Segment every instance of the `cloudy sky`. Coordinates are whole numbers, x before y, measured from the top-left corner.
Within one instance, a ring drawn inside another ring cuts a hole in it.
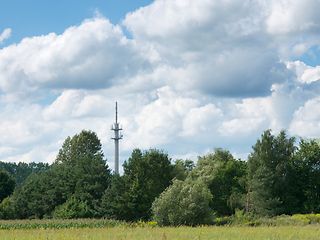
[[[112,169],[113,149],[110,127],[114,120],[114,101],[119,101],[119,117],[124,130],[124,138],[121,143],[121,161],[125,160],[133,148],[162,148],[174,158],[194,158],[218,147],[227,148],[236,156],[245,159],[262,131],[270,128],[276,133],[284,128],[291,136],[315,138],[320,136],[320,17],[319,12],[320,0],[135,0],[90,0],[75,1],[5,0],[1,2],[0,17],[0,160],[11,162],[52,162],[65,138],[84,129],[89,129],[97,132]]]

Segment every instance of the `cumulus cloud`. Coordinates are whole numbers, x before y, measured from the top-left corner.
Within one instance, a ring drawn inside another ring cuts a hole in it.
[[[147,71],[149,63],[148,49],[137,47],[133,40],[127,39],[119,26],[112,25],[107,19],[100,17],[84,21],[81,25],[68,28],[60,35],[53,33],[47,35],[28,38],[23,39],[18,45],[12,45],[0,50],[0,89],[5,92],[20,90],[26,91],[41,88],[77,88],[93,89],[109,87],[115,84],[119,84],[129,76],[132,77],[140,71]]]
[[[320,80],[320,66],[314,66],[316,67],[309,66],[303,62],[299,61],[295,61],[293,62],[288,62],[287,65],[288,69],[290,69],[295,72],[298,81],[302,83],[310,84],[316,82]]]
[[[112,161],[113,146],[110,127],[114,119],[114,101],[119,101],[119,118],[124,130],[124,138],[121,143],[122,161],[128,156],[133,148],[163,148],[172,156],[194,158],[217,147],[226,147],[238,156],[244,157],[264,129],[271,128],[276,132],[287,128],[293,135],[315,137],[320,134],[318,110],[320,87],[320,66],[310,66],[298,57],[319,45],[319,18],[315,10],[319,4],[318,0],[299,1],[295,0],[268,1],[234,0],[215,1],[211,0],[156,0],[151,4],[128,14],[122,23],[115,25],[101,15],[84,21],[80,25],[67,28],[62,34],[51,33],[47,35],[24,38],[20,43],[0,49],[0,144],[0,159],[8,161],[52,161],[65,138],[84,129],[96,131],[102,142],[107,158]]]
[[[1,34],[0,32],[0,44],[2,43],[7,39],[11,37],[12,30],[10,28],[6,28],[6,30],[5,28]]]
[[[271,6],[271,12],[267,20],[267,28],[270,33],[275,34],[283,34],[310,33],[314,33],[319,34],[320,28],[320,17],[317,10],[319,8],[320,2],[319,0],[295,0],[297,1],[289,0],[278,0],[276,1],[272,1]]]
[[[319,138],[320,134],[320,110],[319,106],[320,102],[320,98],[318,97],[307,101],[303,106],[298,109],[295,113],[289,129],[291,133],[296,135],[301,136],[312,138]]]
[[[286,68],[285,64],[280,61],[276,45],[271,44],[272,40],[265,28],[266,15],[262,11],[261,1],[254,2],[248,1],[176,1],[162,0],[127,15],[124,24],[138,41],[146,42],[154,46],[163,58],[173,66],[180,68],[188,78],[172,79],[175,85],[183,85],[188,90],[196,88],[207,94],[230,97],[260,96],[270,94],[272,84],[282,82],[291,77]],[[183,84],[176,83],[183,80]]]
[[[310,83],[315,82],[320,80],[320,66],[315,66],[317,67],[313,67],[306,69],[301,77],[301,80],[307,83]]]

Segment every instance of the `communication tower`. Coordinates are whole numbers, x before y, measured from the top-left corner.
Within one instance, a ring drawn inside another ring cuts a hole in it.
[[[119,174],[119,139],[120,141],[123,137],[123,136],[120,131],[123,130],[118,122],[118,108],[117,103],[116,101],[115,110],[115,123],[112,125],[111,130],[114,131],[114,136],[112,139],[114,140],[115,146],[115,153],[114,157],[115,169],[115,173],[118,174]]]

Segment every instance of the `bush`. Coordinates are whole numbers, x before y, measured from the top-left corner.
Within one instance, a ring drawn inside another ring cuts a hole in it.
[[[53,213],[53,217],[56,218],[65,219],[82,218],[86,218],[91,217],[92,213],[90,208],[86,201],[82,201],[77,199],[76,197],[72,196],[72,197],[68,199],[65,203],[57,207],[56,208]]]
[[[212,199],[212,195],[206,185],[201,181],[184,181],[174,180],[173,184],[164,191],[154,202],[152,206],[153,216],[154,220],[158,222],[159,225],[171,225],[175,226],[184,225],[188,225],[193,226],[203,224],[208,224],[212,222],[213,218],[212,211],[209,206]]]
[[[13,219],[15,217],[14,214],[14,207],[13,203],[12,198],[8,197],[1,202],[0,207],[0,219]]]

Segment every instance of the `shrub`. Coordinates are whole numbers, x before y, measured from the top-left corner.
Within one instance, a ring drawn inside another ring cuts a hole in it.
[[[86,201],[82,201],[77,199],[76,197],[72,196],[72,197],[68,199],[65,203],[57,207],[56,208],[53,213],[53,217],[56,218],[65,219],[80,218],[84,218],[91,217],[91,214],[92,216],[91,210]]]
[[[152,206],[153,216],[155,221],[157,221],[159,225],[171,225],[175,226],[184,225],[188,225],[193,226],[203,224],[208,224],[212,222],[213,218],[212,211],[209,206],[212,199],[212,195],[207,187],[203,182],[199,180],[195,181],[184,181],[174,180],[173,184],[164,191],[154,202]]]
[[[0,219],[13,219],[14,217],[14,207],[13,203],[12,198],[8,197],[1,202],[0,207]]]

